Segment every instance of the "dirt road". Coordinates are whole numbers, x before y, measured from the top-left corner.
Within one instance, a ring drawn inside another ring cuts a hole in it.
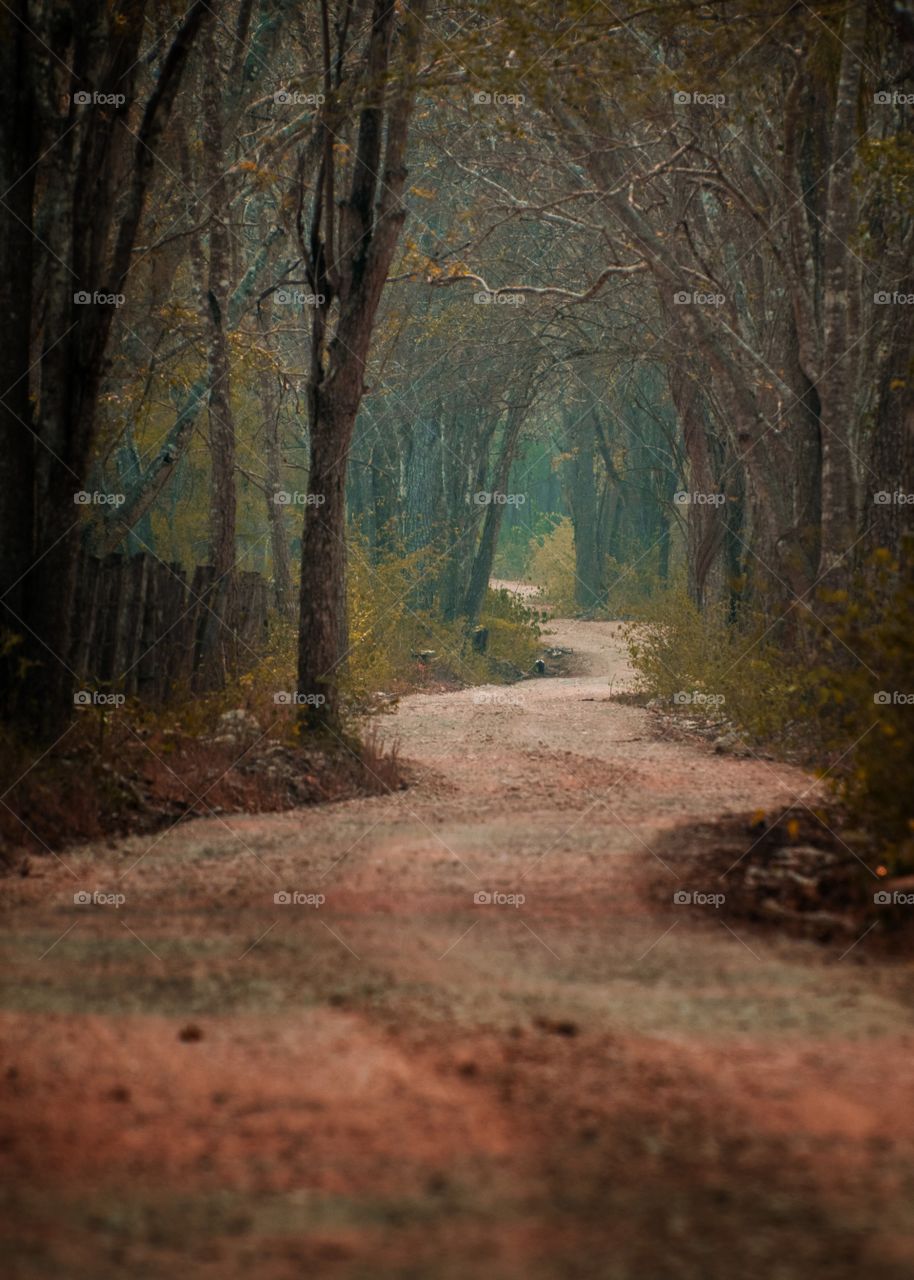
[[[2,965],[4,1235],[16,1237],[13,1276],[103,1280],[113,1276],[402,1279],[795,1280],[910,1277],[914,1263],[914,1033],[909,966],[871,962],[865,938],[847,953],[753,929],[673,901],[673,892],[721,889],[687,882],[677,830],[691,820],[785,804],[814,786],[801,771],[660,739],[648,712],[606,700],[627,674],[614,624],[555,623],[552,641],[575,649],[581,676],[407,699],[385,726],[417,766],[418,782],[401,794],[285,814],[207,819],[113,847],[71,852],[7,886]],[[657,873],[669,878],[669,906],[646,891]]]

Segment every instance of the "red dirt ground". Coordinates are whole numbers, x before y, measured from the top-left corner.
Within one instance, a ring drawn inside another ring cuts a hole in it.
[[[472,1280],[635,1280],[789,1280],[909,1277],[914,1271],[914,1053],[910,961],[877,959],[866,939],[826,947],[671,902],[675,889],[720,889],[688,882],[688,823],[815,799],[815,781],[794,767],[717,755],[700,743],[662,741],[646,711],[606,699],[627,677],[615,624],[559,622],[550,642],[574,648],[581,675],[492,690],[410,696],[387,723],[419,775],[410,791],[281,814],[193,820],[156,835],[68,851],[5,885],[0,1022],[4,1250],[15,1278],[213,1277]],[[657,859],[669,870],[670,907],[656,903]],[[274,903],[277,891],[324,896],[320,906]],[[76,892],[124,895],[124,903],[73,903]],[[476,904],[477,892],[510,899]]]

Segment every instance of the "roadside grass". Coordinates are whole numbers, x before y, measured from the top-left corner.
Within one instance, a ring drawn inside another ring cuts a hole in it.
[[[694,719],[723,719],[749,746],[801,762],[821,774],[848,829],[866,833],[887,873],[914,873],[914,576],[914,545],[909,541],[897,559],[884,549],[877,550],[846,590],[819,590],[808,608],[797,605],[781,618],[762,606],[742,613],[738,626],[730,622],[724,604],[699,611],[684,591],[672,589],[642,603],[626,637],[641,691]]]

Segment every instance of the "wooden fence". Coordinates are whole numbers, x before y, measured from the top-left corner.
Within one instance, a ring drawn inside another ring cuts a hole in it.
[[[212,690],[222,688],[228,676],[250,667],[264,650],[268,632],[269,589],[265,579],[253,572],[235,573],[215,584],[212,566],[197,566],[190,583],[180,565],[169,565],[147,554],[128,557],[115,554],[101,559],[87,554],[81,557],[77,582],[75,639],[70,663],[81,679],[95,687],[110,688],[145,701],[163,703],[176,693]]]

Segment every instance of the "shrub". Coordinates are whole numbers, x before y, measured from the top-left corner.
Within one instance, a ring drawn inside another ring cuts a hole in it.
[[[539,513],[528,522],[526,514],[522,522],[502,528],[493,567],[493,577],[511,580],[529,580],[533,555],[538,544],[551,533],[559,517],[545,513]]]
[[[914,574],[914,539],[907,540],[898,559],[885,549],[878,550],[847,592],[835,592],[826,597],[828,612],[823,622],[822,661],[817,673],[821,681],[822,707],[833,737],[832,783],[854,823],[879,838],[883,859],[893,871],[914,871]]]
[[[914,575],[914,542],[908,542],[898,560],[883,548],[857,574],[849,591],[820,591],[812,609],[796,608],[774,625],[764,609],[744,612],[737,627],[729,621],[723,604],[699,611],[684,591],[668,591],[643,604],[627,635],[630,655],[644,691],[675,702],[682,692],[691,698],[684,706],[691,715],[723,716],[759,745],[792,751],[821,770],[850,823],[878,841],[881,859],[894,871],[914,871]]]
[[[540,588],[554,614],[576,614],[581,608],[576,599],[574,523],[567,517],[555,518],[550,528],[540,534],[532,545],[528,568],[528,578]],[[645,554],[636,548],[631,552],[631,562],[604,555],[602,580],[605,585],[605,601],[597,611],[599,616],[612,619],[638,617],[647,602],[657,595],[664,597],[672,590],[677,590],[681,569],[670,582],[662,582],[658,576],[656,566],[659,559],[659,548],[654,548],[652,554]]]
[[[529,576],[531,581],[539,587],[551,610],[556,613],[571,612],[576,609],[575,594],[575,560],[573,523],[568,517],[561,517],[546,531],[537,536],[533,545],[529,563]]]
[[[433,608],[420,607],[415,603],[429,550],[406,553],[395,549],[370,563],[360,536],[355,534],[354,552],[350,558],[349,593],[350,654],[342,680],[347,701],[360,710],[374,706],[372,695],[378,691],[403,692],[443,677],[465,684],[484,683],[505,676],[503,663],[526,671],[538,653],[536,617],[517,597],[506,591],[487,591],[479,624],[489,630],[487,653],[477,654],[470,643],[463,619],[446,620]],[[416,656],[426,651],[433,651],[434,659],[425,664]]]
[[[730,622],[724,603],[709,605],[701,612],[683,589],[672,588],[637,606],[637,621],[627,631],[631,659],[646,691],[688,706],[689,715],[727,718],[760,743],[798,746],[797,731],[815,709],[814,685],[807,668],[792,663],[770,630],[766,615],[744,616],[738,628]]]
[[[339,672],[344,702],[355,714],[384,708],[375,696],[378,692],[403,693],[443,679],[463,684],[483,683],[507,677],[507,667],[528,670],[539,650],[536,617],[516,596],[505,590],[487,592],[479,623],[489,631],[488,649],[483,655],[473,651],[463,619],[444,620],[436,610],[416,606],[415,601],[429,551],[404,552],[395,549],[372,560],[359,533],[354,534],[348,577],[349,653]],[[269,649],[259,663],[214,700],[220,710],[242,705],[262,718],[269,715],[274,692],[296,688],[297,635],[294,623],[274,618]],[[418,655],[433,651],[434,658],[424,662]]]
[[[680,581],[681,573],[673,574],[667,583],[660,580],[655,569],[655,563],[658,558],[655,550],[655,555],[634,554],[630,564],[606,554],[604,561],[604,581],[606,585],[606,599],[602,614],[613,619],[626,619],[639,616],[655,597],[662,599],[678,599],[685,596],[685,586]]]
[[[508,663],[522,671],[528,671],[539,652],[539,640],[538,611],[528,608],[517,595],[504,589],[487,592],[481,616],[481,625],[489,631],[487,657],[494,663]]]

